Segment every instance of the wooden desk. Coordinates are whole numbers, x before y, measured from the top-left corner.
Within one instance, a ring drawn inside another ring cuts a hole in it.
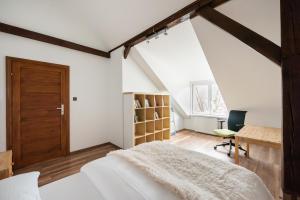
[[[7,151],[5,152],[1,152],[0,155],[0,180],[6,178],[7,178],[13,175],[12,166],[13,165],[12,162],[12,151]]]
[[[255,144],[262,145],[274,148],[281,148],[281,140],[282,142],[281,135],[281,130],[280,128],[276,128],[262,127],[258,126],[246,125],[235,135],[235,163],[239,165],[239,151],[238,147],[241,142],[242,142],[247,144],[247,157],[249,157],[250,148],[250,144]]]

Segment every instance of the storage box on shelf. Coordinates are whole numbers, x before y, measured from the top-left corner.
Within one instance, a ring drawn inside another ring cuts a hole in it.
[[[170,99],[169,95],[163,94],[154,94],[132,93],[124,93],[124,148],[126,149],[147,142],[151,142],[157,140],[161,140],[159,141],[170,139]]]

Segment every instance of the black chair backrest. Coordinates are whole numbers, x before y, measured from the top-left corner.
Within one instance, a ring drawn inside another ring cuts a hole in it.
[[[238,132],[244,125],[245,118],[247,111],[241,111],[235,110],[231,110],[229,114],[228,123],[228,129],[232,131]]]

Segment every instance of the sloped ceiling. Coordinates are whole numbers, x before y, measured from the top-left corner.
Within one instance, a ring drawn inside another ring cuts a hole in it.
[[[281,34],[280,21],[280,0],[230,0],[230,1],[216,8],[219,11],[229,17],[235,20],[254,31],[272,41],[276,44],[280,46],[281,44],[281,37],[280,32]]]
[[[190,21],[187,21],[174,27],[168,31],[168,35],[166,36],[162,34],[159,39],[152,39],[150,43],[144,42],[136,46],[137,50],[156,74],[184,111],[186,115],[190,115],[191,102],[190,85],[191,81],[210,80],[214,79],[211,71]]]
[[[247,123],[251,124],[278,127],[281,127],[281,68],[275,64],[226,32],[200,17],[196,17],[191,21],[196,32],[209,64],[227,105],[228,109],[239,109],[248,111],[246,119]],[[227,4],[218,8],[222,12],[278,44],[280,43],[280,29],[279,0],[253,0],[249,1],[243,0],[232,0]]]
[[[0,21],[6,23],[46,34],[75,42],[108,51],[165,18],[189,4],[195,0],[116,0],[0,0]]]

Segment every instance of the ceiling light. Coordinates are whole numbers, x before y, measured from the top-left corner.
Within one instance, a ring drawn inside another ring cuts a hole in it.
[[[164,34],[166,37],[168,35],[167,30],[166,28]]]
[[[187,15],[182,16],[180,19],[181,22],[183,22],[190,19],[190,14],[185,14]]]

